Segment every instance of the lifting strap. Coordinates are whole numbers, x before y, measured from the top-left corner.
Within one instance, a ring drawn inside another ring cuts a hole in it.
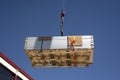
[[[71,49],[74,51],[73,56],[72,54],[73,62],[74,66],[78,65],[77,64],[76,60],[77,56],[75,53],[75,36],[73,36],[73,41],[71,37],[68,37],[68,41],[69,40],[72,47]]]
[[[43,37],[41,37],[41,43],[40,50],[42,53],[43,49]]]
[[[75,35],[73,41],[69,36],[68,39],[69,40],[72,47],[72,50],[75,51]]]

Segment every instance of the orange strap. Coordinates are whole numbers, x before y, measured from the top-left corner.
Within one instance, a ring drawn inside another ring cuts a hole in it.
[[[67,38],[69,39],[71,46],[72,44],[72,49],[74,52],[75,48],[75,40],[73,40],[69,37]]]

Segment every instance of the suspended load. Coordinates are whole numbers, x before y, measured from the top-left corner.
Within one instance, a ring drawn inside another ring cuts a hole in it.
[[[24,48],[25,52],[29,58],[31,62],[33,67],[84,67],[88,66],[93,63],[94,44],[93,36],[91,35],[83,36],[77,35],[79,36],[56,36],[50,37],[52,36],[38,37],[28,37],[26,38]]]

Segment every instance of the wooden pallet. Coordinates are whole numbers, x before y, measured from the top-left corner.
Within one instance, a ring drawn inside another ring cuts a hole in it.
[[[37,50],[25,50],[26,53],[32,63],[32,66],[35,67],[83,67],[90,66],[88,65],[93,63],[93,55],[94,49],[78,49],[74,51],[70,49],[59,49],[53,50],[53,49],[51,50],[41,50],[43,51]]]

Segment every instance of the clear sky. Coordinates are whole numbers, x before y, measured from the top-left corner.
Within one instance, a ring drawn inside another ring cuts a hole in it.
[[[86,68],[36,68],[32,68],[31,63],[28,58],[24,51],[24,46],[25,38],[28,36],[36,36],[34,37],[43,36],[59,36],[60,34],[59,29],[60,31],[60,14],[62,6],[61,1],[62,0],[0,0],[0,51],[2,52],[14,62],[24,70],[36,80],[120,80],[120,26],[120,0],[64,0],[65,2],[64,8],[65,10],[65,23],[64,32],[66,36],[69,35],[94,35],[95,46],[94,57],[94,62],[93,64]]]

